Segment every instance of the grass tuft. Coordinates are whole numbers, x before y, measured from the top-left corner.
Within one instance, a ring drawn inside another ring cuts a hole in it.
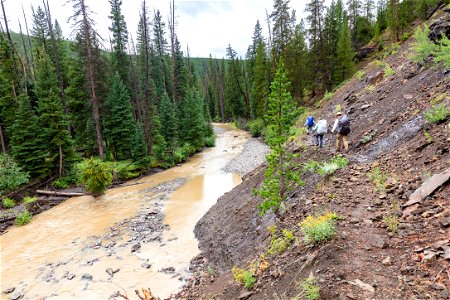
[[[336,231],[335,220],[339,217],[334,213],[325,213],[325,214],[314,216],[310,215],[299,224],[305,236],[304,239],[305,244],[309,245],[313,244],[318,243],[332,239],[336,235]]]
[[[16,215],[15,224],[21,226],[28,224],[31,220],[32,218],[32,214],[28,211],[25,210],[25,211]]]

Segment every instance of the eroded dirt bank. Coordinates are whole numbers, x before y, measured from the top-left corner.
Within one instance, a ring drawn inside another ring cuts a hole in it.
[[[412,194],[423,185],[427,184],[434,174],[450,174],[450,128],[449,120],[435,124],[427,123],[422,114],[437,103],[450,107],[450,76],[440,69],[421,67],[409,61],[411,39],[401,45],[397,54],[389,56],[383,64],[373,62],[365,67],[362,80],[355,78],[335,93],[331,101],[323,103],[315,115],[326,117],[331,124],[336,105],[340,105],[350,116],[353,130],[350,136],[350,152],[344,155],[350,160],[349,166],[328,179],[307,171],[300,175],[306,184],[291,194],[287,202],[287,213],[276,219],[273,214],[260,219],[257,208],[261,199],[252,195],[251,190],[259,186],[263,177],[264,166],[244,177],[242,184],[219,199],[216,205],[200,220],[195,231],[200,240],[201,254],[194,259],[191,266],[195,274],[177,298],[182,299],[303,299],[301,280],[312,274],[321,290],[321,299],[339,300],[372,299],[382,300],[395,299],[449,299],[450,283],[450,185],[448,180],[439,185],[434,191],[415,204],[409,204]],[[249,263],[267,252],[271,239],[267,227],[275,223],[278,228],[291,230],[297,238],[286,251],[279,255],[265,256],[268,267],[257,274],[257,282],[252,290],[247,290],[233,279],[231,272],[233,266],[249,269]],[[305,247],[299,224],[306,216],[328,210],[335,212],[344,219],[337,222],[337,236],[330,242],[309,247]],[[322,161],[330,159],[335,153],[333,147],[334,139],[328,134],[325,149],[321,150],[291,144],[290,150],[300,153],[299,168],[311,160]],[[398,216],[398,232],[391,233],[383,220],[387,216]],[[378,188],[371,177],[377,167],[385,177],[384,189]],[[393,75],[385,75],[383,70],[386,63],[395,71]]]
[[[121,298],[117,292],[134,297],[134,288],[151,288],[154,294],[162,298],[168,297],[183,285],[190,275],[189,262],[199,252],[193,229],[198,220],[215,202],[218,197],[242,182],[240,174],[223,171],[225,167],[233,167],[233,163],[249,144],[256,145],[247,133],[225,125],[216,124],[217,141],[216,146],[192,157],[187,163],[160,173],[127,183],[121,187],[108,190],[105,195],[96,199],[88,196],[69,199],[63,203],[36,216],[31,223],[23,227],[12,227],[0,237],[1,247],[1,281],[2,299],[36,298],[57,299],[98,299]],[[267,151],[267,145],[257,142],[257,152],[263,156]],[[256,160],[247,167],[256,167]]]

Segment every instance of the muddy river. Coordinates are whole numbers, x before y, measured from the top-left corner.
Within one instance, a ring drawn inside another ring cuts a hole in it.
[[[136,300],[134,289],[150,288],[155,295],[163,299],[178,291],[189,276],[189,261],[200,252],[192,230],[197,222],[221,195],[241,183],[241,175],[226,173],[221,170],[242,151],[244,145],[250,138],[246,133],[225,125],[216,125],[218,130],[216,146],[194,156],[182,165],[138,180],[127,182],[125,186],[108,190],[103,196],[96,198],[88,196],[72,198],[57,206],[34,217],[31,223],[22,227],[13,227],[0,237],[1,257],[1,291],[14,290],[8,294],[2,293],[2,299],[21,297],[28,299],[42,298],[51,299],[106,299],[118,296],[117,290]]]

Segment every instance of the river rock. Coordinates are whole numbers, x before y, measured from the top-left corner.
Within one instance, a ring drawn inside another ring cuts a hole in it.
[[[90,274],[86,273],[82,275],[81,280],[90,281],[94,280],[93,279],[93,276]]]
[[[141,246],[141,245],[142,244],[138,243],[134,245],[133,245],[131,249],[131,251],[132,253],[137,251],[140,250]]]
[[[12,293],[15,289],[15,287],[10,287],[12,288],[9,288],[3,291],[4,294],[8,294]]]
[[[8,298],[11,300],[15,300],[22,299],[24,296],[24,294],[20,292],[18,293],[16,293]]]
[[[151,265],[147,263],[144,263],[140,266],[145,269],[149,269],[151,266]]]
[[[112,268],[108,268],[106,269],[106,273],[107,273],[111,276],[113,276],[114,272],[113,272]]]
[[[76,275],[72,273],[70,273],[65,277],[69,280],[72,280]]]
[[[175,268],[173,267],[166,267],[168,268],[164,268],[159,271],[167,274],[173,274],[175,272]]]
[[[382,249],[384,249],[388,247],[388,244],[383,238],[379,237],[374,237],[376,238],[372,241],[372,245],[375,247]]]

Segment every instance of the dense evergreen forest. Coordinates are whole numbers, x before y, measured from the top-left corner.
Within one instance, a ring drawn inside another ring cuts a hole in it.
[[[29,178],[60,178],[60,185],[64,186],[62,178],[72,178],[74,164],[80,164],[83,158],[96,157],[103,161],[112,162],[124,161],[128,173],[122,174],[124,179],[155,166],[170,167],[204,147],[214,145],[214,135],[210,121],[243,123],[250,121],[264,128],[272,82],[275,77],[277,65],[282,65],[286,72],[292,101],[298,106],[319,98],[353,75],[357,63],[364,58],[369,42],[373,48],[383,49],[382,33],[389,28],[392,41],[399,41],[408,36],[410,23],[417,18],[426,19],[440,1],[436,0],[365,0],[333,1],[327,8],[324,0],[311,0],[306,3],[307,19],[297,20],[295,11],[289,7],[289,0],[274,0],[272,11],[263,22],[256,21],[253,35],[245,57],[239,57],[230,44],[226,50],[227,56],[222,59],[194,59],[182,51],[176,32],[175,3],[171,2],[171,14],[167,25],[158,9],[150,14],[149,4],[144,0],[139,9],[140,14],[136,41],[130,37],[121,8],[122,0],[110,0],[110,38],[108,43],[97,34],[92,12],[83,0],[70,0],[74,16],[69,20],[74,28],[75,40],[69,43],[63,36],[58,22],[52,18],[49,3],[34,7],[31,23],[25,20],[24,29],[14,40],[8,27],[7,8],[2,0],[3,20],[0,36],[0,128],[1,148],[3,153],[1,167],[4,174],[22,174],[16,181],[22,183]],[[263,26],[267,26],[269,36],[263,36]],[[9,190],[16,185],[12,183],[1,192]]]

